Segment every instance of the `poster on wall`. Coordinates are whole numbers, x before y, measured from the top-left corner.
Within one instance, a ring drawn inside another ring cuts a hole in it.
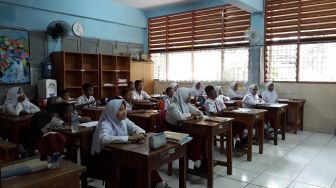
[[[26,31],[1,28],[0,29],[0,84],[15,84],[30,83],[30,69],[29,65],[30,61],[29,54],[29,43],[28,32]]]

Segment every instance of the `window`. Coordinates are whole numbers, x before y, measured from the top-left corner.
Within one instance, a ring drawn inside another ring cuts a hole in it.
[[[152,53],[151,57],[154,63],[154,78],[164,81],[192,81],[196,80],[209,81],[247,81],[248,77],[248,72],[249,52],[247,47],[242,48],[205,50],[179,52],[159,53]]]
[[[335,80],[331,75],[331,69],[335,68],[331,62],[335,57],[332,51],[335,47],[336,35],[336,0],[321,0],[317,1],[299,0],[266,0],[265,7],[266,5],[265,18],[266,29],[265,36],[266,41],[265,52],[266,56],[265,61],[265,80],[270,79],[276,81],[312,82],[335,82]]]

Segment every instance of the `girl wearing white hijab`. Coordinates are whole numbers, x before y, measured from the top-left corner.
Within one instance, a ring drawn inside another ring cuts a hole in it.
[[[259,97],[257,91],[258,91],[258,87],[254,84],[251,84],[248,88],[247,94],[244,97],[242,101],[242,106],[248,108],[253,107],[253,105],[260,104],[262,104],[266,102],[260,98]]]
[[[198,97],[202,95],[205,95],[205,91],[204,90],[201,86],[201,83],[198,81],[197,83],[196,81],[191,89],[191,93],[190,91],[191,96],[196,97]]]
[[[230,99],[239,98],[237,99],[241,99],[245,96],[240,92],[238,90],[238,83],[236,82],[231,82],[229,86],[229,90],[228,90],[227,95]]]
[[[35,113],[40,111],[40,109],[35,105],[30,102],[24,93],[22,88],[20,87],[13,87],[9,89],[7,93],[7,97],[5,100],[3,109],[2,109],[4,114],[6,114],[16,116],[20,116],[18,115],[22,112],[27,113]]]
[[[227,100],[230,100],[230,98],[226,96],[223,95],[223,91],[221,86],[215,86],[215,88],[214,88],[216,92],[217,96],[217,98],[223,101],[223,102]]]
[[[173,89],[175,93],[178,87],[178,84],[176,83],[171,83],[169,87],[173,88]]]
[[[268,81],[265,85],[267,89],[264,91],[263,91],[261,95],[263,100],[264,100],[268,103],[277,103],[278,97],[278,95],[275,90],[274,83],[272,81]]]

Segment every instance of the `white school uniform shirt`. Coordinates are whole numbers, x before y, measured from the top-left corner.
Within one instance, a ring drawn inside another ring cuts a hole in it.
[[[146,92],[142,90],[140,93],[140,95],[136,90],[132,90],[132,99],[139,100],[147,100],[151,98]]]
[[[262,92],[261,97],[262,95],[262,99],[266,101],[268,103],[277,103],[278,99],[278,95],[275,90],[275,87],[274,89],[271,93],[268,89],[268,88],[270,84],[273,84],[271,83],[273,82],[269,81],[264,85],[266,86],[266,90]]]
[[[216,113],[224,110],[226,107],[224,103],[221,98],[216,98],[215,100],[208,98],[205,102],[204,107],[205,105],[205,111],[206,115],[212,115],[209,113]]]
[[[40,111],[40,109],[35,105],[29,101],[27,97],[25,99],[23,102],[18,102],[17,99],[19,95],[18,93],[17,95],[18,90],[23,88],[17,87],[11,87],[7,93],[7,96],[4,103],[2,110],[3,113],[6,114],[14,116],[20,116],[18,115],[22,112],[27,113],[35,113]]]
[[[45,134],[52,130],[53,129],[58,127],[62,127],[64,122],[62,119],[56,116],[53,116],[50,122],[42,128],[42,133]]]
[[[258,94],[254,95],[252,94],[253,90],[253,89],[256,85],[255,84],[251,84],[248,88],[248,92],[247,93],[244,97],[242,101],[242,106],[245,108],[249,108],[253,107],[253,105],[259,104],[263,104],[266,102],[260,98],[259,98]]]
[[[116,118],[116,115],[121,105],[124,100],[122,99],[116,99],[110,101],[106,106],[103,111],[96,128],[93,137],[91,149],[91,153],[93,156],[96,152],[98,155],[106,144],[115,143],[124,143],[128,142],[129,135],[144,133],[146,132],[141,128],[136,125],[131,121],[127,118],[121,121]]]
[[[190,103],[187,103],[187,99],[190,92],[190,89],[181,87],[182,88],[177,88],[176,94],[172,97],[174,98],[172,103],[169,106],[167,110],[166,117],[166,121],[171,124],[173,125],[177,125],[178,123],[178,121],[185,120],[190,117],[191,117],[191,112],[195,112],[196,111],[200,113],[202,116],[202,112]]]
[[[170,104],[172,103],[173,97],[171,98],[167,96],[164,100],[165,104],[164,106],[164,110],[167,110]]]
[[[195,82],[193,86],[194,87],[192,87],[190,92],[191,96],[196,97],[198,97],[205,94],[205,91],[201,86],[198,90],[196,87],[197,83],[198,83],[200,82]]]
[[[86,98],[88,97],[84,94],[82,95],[81,96],[77,98],[77,102],[76,105],[80,105],[91,102],[91,101],[95,101],[95,98],[93,96],[89,96],[89,98]],[[96,102],[93,103],[87,106],[91,107],[95,107],[96,106]]]

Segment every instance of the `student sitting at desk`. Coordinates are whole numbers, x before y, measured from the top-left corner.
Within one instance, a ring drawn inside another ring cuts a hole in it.
[[[191,92],[190,93],[192,97],[196,97],[195,98],[205,94],[205,92],[203,88],[201,86],[201,82],[198,81],[197,83],[196,81],[191,89]]]
[[[175,93],[178,87],[178,84],[174,82],[175,83],[171,83],[169,87],[171,87],[174,91]]]
[[[141,80],[136,80],[135,83],[135,90],[132,91],[132,96],[133,102],[138,103],[148,103],[150,101],[157,102],[157,99],[151,98],[143,89],[143,84]]]
[[[88,83],[84,83],[82,87],[84,94],[77,98],[76,108],[79,109],[80,109],[86,106],[90,107],[94,107],[98,104],[97,103],[100,103],[98,100],[96,104],[96,102],[95,98],[93,96],[94,89],[92,84]]]
[[[65,101],[75,101],[75,99],[71,98],[70,95],[70,90],[68,89],[63,89],[65,90],[61,91],[59,96],[57,97],[55,102],[57,103],[61,103]]]
[[[146,143],[146,138],[145,131],[136,125],[131,121],[127,117],[126,107],[124,100],[120,99],[114,99],[108,103],[103,111],[97,126],[94,133],[92,143],[91,154],[94,155],[94,159],[98,159],[103,158],[104,153],[103,150],[104,145],[114,143],[125,143],[129,142],[142,143]],[[120,175],[122,187],[134,187],[131,185],[134,181],[134,175],[132,170],[123,168]],[[162,180],[158,173],[154,170],[152,173],[152,185],[161,184]]]
[[[221,86],[215,86],[215,88],[214,88],[216,92],[217,96],[217,98],[221,99],[223,102],[229,100],[230,100],[230,98],[226,96],[223,95],[223,91]]]
[[[189,102],[191,97],[189,88],[183,88],[183,87],[177,89],[176,93],[173,97],[173,102],[169,105],[166,116],[166,120],[169,124],[173,126],[173,129],[179,129],[178,125],[180,120],[185,120],[195,118],[204,114]],[[189,146],[188,148],[188,156],[193,162],[195,167],[198,168],[201,166],[201,155],[202,149],[200,146],[204,145],[203,144],[201,139],[194,137],[189,150]]]
[[[133,102],[132,95],[132,90],[130,88],[126,88],[121,91],[121,96],[117,97],[120,99],[124,99],[125,101],[125,105],[127,113],[134,113],[145,112],[145,110],[133,110],[133,105],[134,107],[132,100]]]
[[[7,93],[7,97],[5,100],[2,110],[3,113],[6,114],[14,116],[19,116],[21,112],[26,113],[35,113],[40,111],[40,110],[37,106],[30,102],[24,93],[22,88],[20,87],[11,87]]]
[[[229,86],[229,91],[228,89],[227,96],[231,99],[239,99],[239,100],[243,99],[244,95],[240,92],[238,90],[238,83],[236,82],[231,82]]]
[[[164,110],[167,110],[170,104],[172,103],[175,90],[174,92],[174,89],[172,87],[168,87],[166,90],[167,97],[164,99],[165,103],[164,106]]]
[[[262,95],[262,99],[268,103],[273,104],[273,103],[277,103],[278,99],[278,95],[275,90],[274,83],[272,81],[268,81],[265,85],[266,86],[266,90],[262,92],[261,97]]]
[[[66,125],[70,125],[71,123],[71,114],[73,110],[73,105],[64,102],[62,103],[57,104],[57,114],[53,115],[54,116],[50,119],[52,120],[42,128],[42,133],[45,134],[51,131],[56,128],[64,127]]]

